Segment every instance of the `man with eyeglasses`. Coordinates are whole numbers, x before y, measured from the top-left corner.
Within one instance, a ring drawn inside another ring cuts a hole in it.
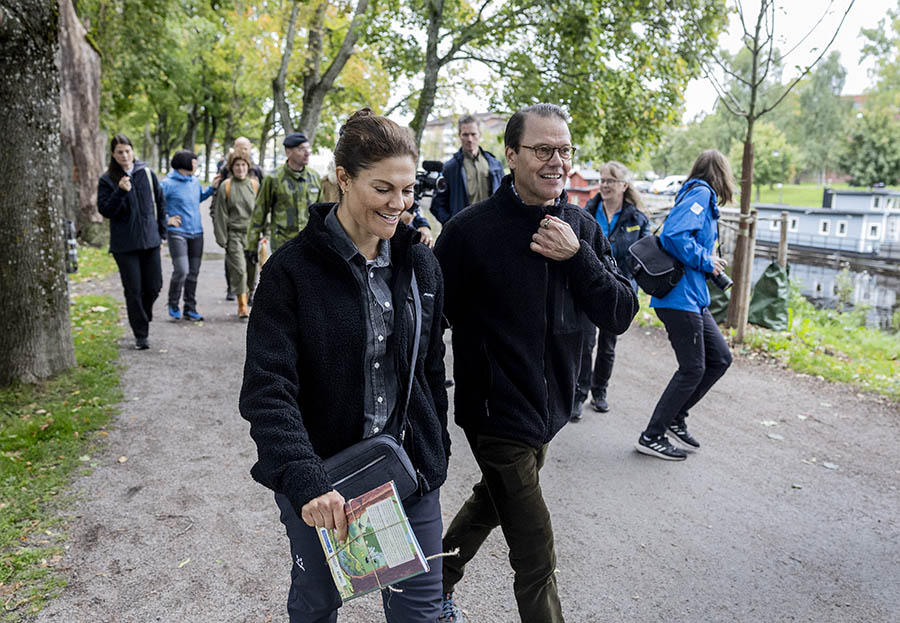
[[[446,181],[446,188],[441,192],[436,193],[431,204],[431,212],[439,222],[444,223],[468,206],[487,199],[498,188],[503,175],[503,166],[495,156],[481,148],[479,144],[481,134],[479,121],[473,115],[465,115],[458,120],[458,131],[461,147],[444,165],[442,173]]]
[[[455,381],[455,420],[463,429],[483,476],[448,528],[443,550],[460,552],[443,560],[444,605],[441,623],[463,621],[452,594],[467,565],[492,530],[500,525],[510,550],[510,561],[515,573],[514,591],[521,620],[527,623],[555,623],[563,621],[555,572],[556,564],[550,515],[542,495],[539,477],[551,439],[568,421],[574,400],[576,375],[579,369],[585,315],[597,325],[620,334],[627,329],[639,306],[629,282],[619,274],[610,255],[610,246],[596,222],[587,212],[568,202],[564,188],[574,153],[565,112],[556,105],[538,104],[516,112],[505,127],[505,151],[511,172],[488,200],[468,208],[448,222],[434,247],[445,278],[445,313],[451,324]]]
[[[260,185],[247,234],[246,248],[251,260],[255,262],[260,236],[268,232],[272,252],[297,235],[305,226],[308,220],[308,207],[318,201],[321,185],[319,175],[308,166],[311,151],[308,139],[302,132],[296,132],[285,137],[283,143],[287,160],[269,176],[265,177]]]

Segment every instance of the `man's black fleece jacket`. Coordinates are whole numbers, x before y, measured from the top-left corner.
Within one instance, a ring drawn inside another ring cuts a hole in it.
[[[596,325],[619,335],[627,330],[639,306],[629,281],[619,274],[610,256],[610,246],[595,220],[582,209],[567,203],[565,192],[556,206],[526,206],[512,190],[510,175],[505,177],[499,189],[487,200],[471,206],[447,222],[437,241],[435,252],[444,274],[446,298],[445,312],[452,326],[456,422],[467,431],[519,441],[536,448],[550,441],[567,422],[573,405],[575,387],[581,356],[584,314]],[[571,258],[562,262],[548,259],[529,248],[533,235],[547,213],[567,221],[580,241],[580,250]]]
[[[331,490],[322,461],[362,439],[364,427],[364,369],[366,320],[360,289],[351,268],[332,246],[324,220],[333,203],[312,206],[307,227],[270,257],[263,269],[247,331],[247,349],[240,403],[240,414],[250,422],[250,432],[258,447],[258,460],[250,472],[256,481],[287,496],[298,514],[305,503]],[[414,330],[411,313],[410,271],[414,269],[422,306],[422,334],[408,412],[408,426],[404,445],[420,476],[423,492],[435,489],[445,481],[450,450],[441,328],[443,289],[440,268],[430,249],[418,242],[420,233],[400,223],[390,242],[393,271],[392,294],[395,322],[393,338],[398,385],[398,410],[405,400]]]

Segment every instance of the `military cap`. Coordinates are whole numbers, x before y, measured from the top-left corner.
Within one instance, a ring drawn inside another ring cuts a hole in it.
[[[304,133],[300,132],[297,132],[287,135],[283,141],[283,146],[290,148],[296,147],[304,143],[309,142],[307,138]]]

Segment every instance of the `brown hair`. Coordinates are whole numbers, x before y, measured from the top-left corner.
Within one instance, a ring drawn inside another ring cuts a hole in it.
[[[720,206],[731,202],[735,191],[732,169],[728,160],[722,153],[715,149],[711,149],[703,152],[698,156],[687,179],[700,179],[708,183],[716,193]]]
[[[458,120],[458,134],[461,130],[463,125],[470,124],[475,124],[480,133],[481,128],[481,124],[479,120],[474,116],[470,114],[462,115]]]
[[[249,165],[247,166],[252,168],[253,164],[250,152],[248,150],[241,148],[236,148],[228,155],[227,164],[227,169],[231,173],[233,165],[236,160],[243,160]]]
[[[517,154],[521,143],[521,138],[524,132],[526,117],[531,114],[546,118],[557,118],[568,123],[568,117],[563,109],[553,104],[541,103],[526,107],[514,113],[508,122],[505,130],[504,141],[506,148],[513,148]]]
[[[110,148],[110,157],[107,172],[116,184],[125,174],[125,172],[112,155],[117,145],[122,144],[126,144],[134,148],[132,143],[124,134],[117,134],[111,139]]]
[[[411,132],[385,117],[376,115],[367,107],[354,112],[341,128],[338,140],[334,150],[334,159],[336,167],[341,167],[354,179],[362,169],[367,169],[381,161],[392,157],[409,156],[414,162],[418,162],[418,152]]]
[[[623,203],[632,203],[640,212],[647,212],[640,194],[632,185],[633,175],[623,164],[617,161],[607,161],[600,166],[600,172],[605,168],[609,169],[615,179],[629,183],[624,193]]]

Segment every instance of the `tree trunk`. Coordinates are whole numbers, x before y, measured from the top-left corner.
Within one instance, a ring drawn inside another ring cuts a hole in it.
[[[192,106],[187,118],[187,125],[182,145],[183,149],[193,152],[196,144],[196,136],[199,119],[198,118],[198,106],[195,102]]]
[[[745,265],[748,261],[752,263],[752,258],[748,258],[749,224],[750,205],[752,189],[754,154],[752,140],[754,120],[750,117],[744,142],[742,160],[741,197],[741,219],[735,247],[732,273],[734,284],[728,308],[727,323],[728,327],[737,328],[746,321],[745,310],[749,301],[749,283],[744,283]]]
[[[61,128],[61,166],[66,181],[62,184],[65,212],[68,218],[76,223],[76,228],[81,239],[96,246],[102,245],[108,238],[108,229],[97,209],[97,181],[103,172],[104,141],[96,130],[99,126],[100,76],[100,54],[86,41],[86,32],[77,17],[71,0],[59,0],[60,22],[60,48],[59,63],[61,78],[60,116]]]
[[[212,153],[213,143],[215,136],[217,125],[217,118],[209,114],[209,110],[204,108],[204,134],[205,156],[205,182],[208,183],[210,178],[210,168]]]
[[[274,106],[277,110],[280,122],[286,135],[294,132],[294,128],[290,113],[290,109],[286,99],[285,91],[286,79],[290,59],[293,49],[293,43],[296,31],[296,25],[299,9],[299,3],[295,0],[292,3],[292,9],[285,38],[285,46],[278,73],[272,81]]]
[[[59,49],[60,22],[58,0],[6,0],[0,10],[0,66],[5,67],[7,78],[0,81],[0,101],[4,102],[4,112],[0,117],[0,132],[5,139],[1,159],[3,173],[0,177],[0,214],[6,234],[0,251],[0,387],[16,381],[33,382],[50,377],[75,365],[65,268],[64,212],[60,188],[66,182],[60,168],[60,77],[56,62]]]
[[[263,169],[265,169],[265,160],[266,156],[268,139],[274,123],[275,110],[274,105],[266,115],[262,128],[259,144],[259,166]]]
[[[443,18],[444,0],[435,0],[427,4],[428,21],[426,51],[423,86],[413,119],[410,123],[415,135],[416,146],[420,146],[425,127],[434,105],[437,87],[438,75],[441,68],[441,63],[438,53],[439,34]]]
[[[340,48],[329,66],[319,80],[318,73],[322,50],[321,39],[326,2],[322,2],[317,9],[309,34],[309,53],[307,63],[307,71],[304,81],[303,107],[299,124],[299,128],[313,144],[325,98],[332,89],[334,84],[353,52],[370,0],[358,0],[353,18]]]

